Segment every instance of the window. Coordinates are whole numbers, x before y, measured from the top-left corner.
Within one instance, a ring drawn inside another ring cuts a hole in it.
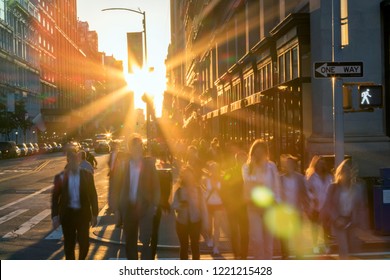
[[[5,20],[5,0],[0,0],[0,20],[6,21]]]
[[[299,62],[298,51],[298,47],[293,47],[295,48],[290,49],[284,53],[279,56],[278,66],[279,68],[279,83],[283,83],[299,77]]]
[[[349,44],[349,33],[348,14],[348,0],[340,0],[340,12],[341,36],[341,46],[344,47],[348,46]]]
[[[284,55],[281,55],[279,58],[279,68],[278,66],[279,74],[279,83],[284,83],[285,81],[285,64]]]
[[[254,92],[254,77],[253,72],[244,77],[244,98],[249,96],[253,94]]]
[[[294,79],[299,77],[298,59],[298,47],[294,47],[292,51],[292,78]]]
[[[285,58],[285,80],[288,81],[286,80],[291,80],[291,53],[289,50],[287,53],[286,51]]]
[[[272,79],[271,66],[271,62],[268,63],[259,68],[258,73],[258,79],[259,87],[259,91],[263,91],[269,89],[272,85]]]

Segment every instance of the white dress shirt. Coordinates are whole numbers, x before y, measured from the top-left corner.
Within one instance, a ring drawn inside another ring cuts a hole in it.
[[[135,161],[131,160],[129,166],[130,177],[129,196],[130,201],[134,203],[136,202],[138,189],[140,173],[141,169],[141,161]]]
[[[69,202],[69,207],[73,209],[79,209],[81,208],[80,195],[80,174],[79,169],[76,173],[70,172],[69,171],[68,180]]]

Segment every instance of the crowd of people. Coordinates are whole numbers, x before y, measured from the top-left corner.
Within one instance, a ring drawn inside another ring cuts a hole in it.
[[[189,247],[193,260],[200,259],[200,242],[203,241],[213,255],[219,255],[221,251],[221,235],[228,236],[235,259],[247,259],[249,255],[255,259],[272,259],[275,251],[274,244],[280,244],[282,257],[294,256],[298,258],[303,257],[303,223],[308,220],[311,226],[313,253],[330,253],[334,238],[338,246],[340,258],[347,259],[356,246],[356,231],[367,225],[367,203],[364,193],[364,186],[357,176],[357,169],[350,159],[344,160],[333,173],[322,156],[314,156],[304,175],[298,171],[299,160],[291,155],[282,155],[279,166],[270,160],[267,143],[261,140],[256,140],[247,151],[244,146],[234,142],[222,148],[217,138],[208,143],[205,139],[191,141],[179,140],[171,146],[167,145],[156,154],[162,164],[173,168],[177,173],[174,177],[174,185],[172,195],[161,187],[155,163],[156,157],[144,157],[142,137],[134,136],[129,139],[126,152],[121,152],[118,148],[114,148],[109,160],[109,214],[114,214],[116,218],[116,226],[123,229],[126,240],[126,255],[128,259],[138,259],[138,239],[142,244],[141,259],[155,259],[159,225],[162,212],[174,212],[176,219],[176,232],[180,245],[180,259],[189,259]],[[72,203],[74,199],[81,200],[68,189],[66,195],[70,200],[66,206],[60,198],[62,181],[56,177],[56,186],[53,193],[53,221],[58,222],[58,207],[72,213],[81,209],[80,202]],[[81,174],[79,170],[87,170],[91,175],[94,171],[86,163],[86,155],[81,152],[79,169],[72,164],[67,167],[60,177],[71,178],[68,174]],[[68,233],[65,237],[65,247],[74,248],[75,236]],[[324,246],[320,247],[319,233],[323,233]],[[96,213],[92,204],[92,214],[88,216],[92,219]],[[72,231],[78,231],[77,227],[72,227]],[[69,253],[70,258],[74,258],[74,254]],[[70,183],[65,180],[65,185]],[[69,248],[64,252],[70,252]]]

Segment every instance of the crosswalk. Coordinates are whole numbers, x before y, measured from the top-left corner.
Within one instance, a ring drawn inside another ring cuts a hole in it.
[[[50,215],[51,211],[50,209],[46,209],[33,217],[16,229],[10,232],[3,236],[3,239],[14,238],[16,238],[24,234],[28,231],[35,227],[36,225],[48,216]]]
[[[14,239],[21,236],[25,234],[37,226],[41,222],[45,219],[50,215],[51,211],[50,209],[45,209],[39,213],[29,219],[13,229],[2,236],[2,239]],[[18,218],[18,221],[23,219],[26,215],[21,217],[22,214],[28,214],[28,211],[31,211],[31,209],[17,209],[1,217],[0,218],[0,224],[4,228],[6,228],[8,222],[13,222],[14,219]],[[12,228],[12,223],[11,226]]]

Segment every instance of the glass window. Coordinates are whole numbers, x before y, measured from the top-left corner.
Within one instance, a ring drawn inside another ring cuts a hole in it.
[[[348,0],[340,0],[340,13],[341,21],[340,19],[341,27],[341,46],[344,47],[349,45],[349,31],[348,12]]]
[[[280,55],[282,56],[279,56],[279,68],[278,66],[279,74],[279,83],[284,83],[285,81],[285,60],[284,55]]]
[[[285,79],[286,81],[291,80],[291,52],[289,51],[285,53]]]
[[[299,77],[299,72],[298,55],[298,47],[296,47],[292,49],[292,78],[294,79]]]
[[[4,21],[5,21],[5,0],[0,0],[0,19]]]
[[[272,76],[271,63],[268,63],[266,67],[267,71],[267,89],[272,87],[273,86],[272,83]]]

